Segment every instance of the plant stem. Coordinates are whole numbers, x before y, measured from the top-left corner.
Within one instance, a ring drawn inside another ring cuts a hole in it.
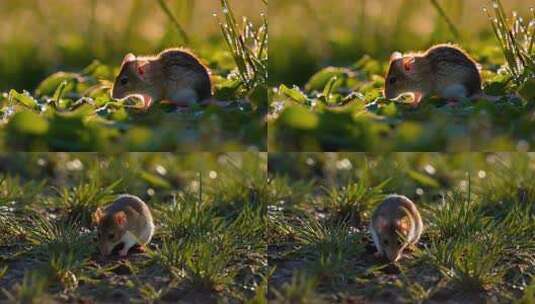
[[[445,21],[450,29],[450,30],[455,37],[456,39],[460,39],[460,35],[458,30],[451,20],[446,14],[442,7],[440,6],[436,0],[431,0],[432,5],[433,5],[439,14]]]
[[[188,45],[190,44],[190,40],[187,34],[183,28],[172,13],[168,6],[165,2],[164,0],[158,0],[158,2],[161,8],[170,20],[175,26],[182,37],[184,41],[184,43]]]

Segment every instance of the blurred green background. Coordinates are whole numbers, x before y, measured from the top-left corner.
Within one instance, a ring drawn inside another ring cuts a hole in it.
[[[500,52],[494,37],[486,15],[482,10],[484,6],[492,6],[489,0],[436,0],[435,2],[441,7],[457,29],[459,36],[455,36],[430,0],[345,0],[333,1],[311,0],[271,0],[269,16],[270,28],[270,46],[269,53],[270,83],[275,86],[281,83],[303,85],[316,70],[327,65],[349,65],[360,59],[366,53],[377,59],[387,59],[394,50],[404,51],[424,49],[435,43],[454,42],[466,48],[476,48],[490,39],[495,47],[488,52]],[[535,4],[531,0],[508,0],[502,1],[506,11],[518,10],[520,14],[528,14],[527,8]]]
[[[42,182],[46,185],[58,188],[65,187],[69,189],[80,188],[80,184],[93,183],[98,185],[97,189],[102,192],[105,187],[118,182],[112,190],[116,193],[131,193],[139,196],[148,201],[153,200],[162,201],[171,196],[176,192],[188,190],[193,185],[198,192],[199,180],[209,187],[223,182],[229,182],[237,178],[248,180],[256,174],[266,174],[267,166],[267,154],[254,152],[226,153],[162,153],[129,152],[118,155],[103,153],[70,153],[60,152],[54,153],[18,152],[16,153],[0,153],[0,162],[1,182],[5,181],[6,176],[14,177],[23,183],[31,181]],[[34,195],[44,196],[53,194],[36,186]],[[28,200],[31,204],[36,203],[40,209],[45,205],[42,201]],[[9,195],[7,189],[5,193],[6,199],[0,200],[0,205],[5,204]]]
[[[0,90],[15,89],[33,90],[44,77],[56,71],[78,71],[96,59],[108,65],[117,66],[128,51],[137,54],[154,54],[167,47],[186,46],[192,49],[202,57],[212,61],[218,61],[218,66],[231,69],[234,65],[221,34],[217,18],[212,15],[221,11],[220,2],[213,0],[163,0],[175,16],[189,38],[188,45],[159,5],[159,1],[149,0],[28,0],[24,1],[12,0],[0,1],[0,17],[2,28],[0,37]],[[235,0],[230,2],[235,15],[240,21],[242,16],[246,16],[256,24],[261,19],[260,12],[266,10],[262,1],[251,1]]]
[[[535,153],[510,152],[494,153],[471,152],[457,153],[413,152],[400,152],[379,154],[357,152],[323,153],[270,153],[268,164],[270,179],[283,178],[288,185],[288,191],[296,195],[308,198],[323,193],[322,186],[340,187],[355,181],[365,180],[372,187],[388,181],[382,189],[383,193],[401,193],[416,201],[438,202],[445,193],[455,190],[467,191],[468,187],[472,187],[471,191],[481,194],[482,192],[492,196],[501,195],[515,197],[520,188],[534,195],[535,191],[530,180],[535,175]],[[307,198],[300,201],[307,205]]]

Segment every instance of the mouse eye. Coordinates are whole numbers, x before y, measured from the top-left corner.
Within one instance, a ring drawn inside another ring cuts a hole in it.
[[[108,236],[108,237],[110,240],[114,238],[114,234],[112,233],[111,232]]]
[[[397,78],[395,77],[390,77],[389,80],[390,85],[391,84],[395,84],[397,82]]]
[[[384,245],[388,245],[389,241],[388,243],[388,240],[383,240]]]
[[[120,84],[122,85],[126,85],[128,82],[128,78],[126,77],[124,77],[120,79]]]

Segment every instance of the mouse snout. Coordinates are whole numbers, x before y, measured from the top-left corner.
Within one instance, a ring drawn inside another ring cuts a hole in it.
[[[111,90],[111,94],[110,94],[113,99],[120,99],[124,97],[123,95],[118,88],[117,85],[114,85]]]
[[[387,88],[385,88],[382,93],[383,93],[383,96],[387,99],[392,99],[396,97],[397,96],[393,96],[392,90],[391,90]]]
[[[396,89],[392,88],[386,88],[383,90],[383,94],[386,99],[391,99],[389,100],[396,99],[399,95],[397,91],[396,93]]]

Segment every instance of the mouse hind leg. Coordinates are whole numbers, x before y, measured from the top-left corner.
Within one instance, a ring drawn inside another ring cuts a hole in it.
[[[176,106],[183,107],[189,107],[193,105],[198,103],[199,100],[198,95],[193,89],[189,88],[184,88],[186,89],[181,89],[174,92],[167,96],[166,102],[170,103]]]
[[[448,103],[454,103],[462,100],[468,97],[468,92],[466,88],[463,84],[451,84],[446,86],[445,86],[441,92],[440,97],[444,98],[448,100]]]
[[[134,236],[131,232],[127,231],[126,231],[121,240],[121,241],[123,244],[123,248],[119,251],[119,255],[122,257],[126,256],[127,255],[130,248],[131,248],[138,243],[138,238]]]
[[[148,223],[145,228],[142,232],[140,236],[140,240],[141,245],[145,245],[149,243],[154,233],[155,227],[153,223]]]

